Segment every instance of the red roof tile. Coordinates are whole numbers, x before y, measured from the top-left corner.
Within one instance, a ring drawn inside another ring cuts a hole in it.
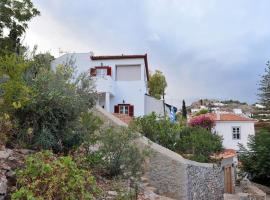
[[[231,113],[222,113],[218,114],[214,113],[208,113],[204,115],[207,116],[211,119],[215,121],[253,121],[255,122],[256,120],[249,118],[241,116]]]

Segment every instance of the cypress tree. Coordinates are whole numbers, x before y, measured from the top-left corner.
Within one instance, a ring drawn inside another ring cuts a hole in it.
[[[260,99],[260,101],[265,107],[266,105],[266,109],[270,110],[270,63],[268,62],[267,61],[267,66],[265,70],[265,74],[261,76],[261,79],[259,85],[259,93],[258,95]]]
[[[185,102],[185,100],[183,100],[182,105],[182,117],[186,119],[187,117],[187,112]]]

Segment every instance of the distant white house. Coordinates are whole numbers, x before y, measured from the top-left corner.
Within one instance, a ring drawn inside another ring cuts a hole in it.
[[[54,67],[65,62],[70,59],[74,60],[79,72],[88,72],[95,82],[96,88],[98,95],[98,99],[97,103],[107,111],[113,113],[118,113],[136,117],[145,115],[154,112],[161,115],[164,113],[163,102],[147,95],[148,93],[148,89],[147,85],[149,78],[149,74],[147,54],[141,55],[121,55],[99,56],[95,56],[88,53],[70,53],[55,59],[52,63],[52,67]]]
[[[212,119],[215,123],[215,126],[212,131],[223,137],[223,145],[225,149],[230,149],[239,150],[239,148],[238,144],[240,143],[247,147],[247,144],[249,135],[255,135],[255,130],[254,125],[256,121],[256,120],[248,118],[231,113],[209,113],[204,115],[207,116]]]
[[[266,107],[263,105],[259,104],[255,104],[256,109],[257,108],[264,109]]]

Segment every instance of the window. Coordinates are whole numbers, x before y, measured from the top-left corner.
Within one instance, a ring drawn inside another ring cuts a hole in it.
[[[116,113],[125,114],[130,116],[134,116],[134,106],[129,104],[117,104],[119,105],[115,105],[114,108],[114,113]]]
[[[128,114],[128,105],[120,105],[119,108],[119,113],[122,114]]]
[[[107,69],[103,68],[97,68],[96,71],[96,76],[99,77],[103,77],[107,75]]]
[[[240,133],[241,135],[240,127],[232,127],[232,138],[237,140],[240,139]]]
[[[141,66],[139,65],[120,65],[116,66],[116,80],[119,81],[136,81],[141,80]]]
[[[103,77],[107,75],[107,76],[111,76],[112,75],[112,71],[111,67],[107,66],[96,66],[98,67],[92,68],[90,70],[90,75],[92,76]]]

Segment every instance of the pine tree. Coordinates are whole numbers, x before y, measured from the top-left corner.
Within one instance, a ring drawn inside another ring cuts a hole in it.
[[[260,99],[260,101],[265,107],[266,105],[266,109],[270,109],[270,62],[268,61],[266,65],[267,65],[266,69],[265,70],[265,74],[261,76],[261,79],[259,85],[260,86],[258,90],[259,90],[259,94],[258,95]]]
[[[187,117],[187,112],[185,102],[185,100],[183,100],[182,105],[182,117],[186,119]]]

